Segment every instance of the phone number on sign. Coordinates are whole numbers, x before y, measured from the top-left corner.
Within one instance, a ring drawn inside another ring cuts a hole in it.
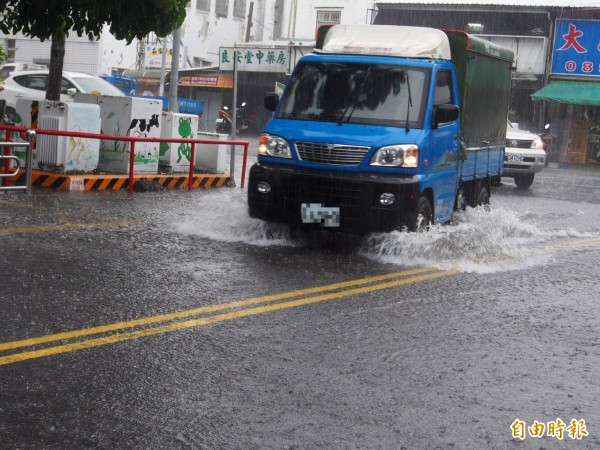
[[[567,72],[575,72],[579,70],[584,73],[594,73],[595,69],[596,63],[589,61],[587,61],[580,63],[571,60],[564,63],[564,67]],[[600,63],[598,69],[598,73],[600,73]],[[580,64],[580,66],[577,65]]]

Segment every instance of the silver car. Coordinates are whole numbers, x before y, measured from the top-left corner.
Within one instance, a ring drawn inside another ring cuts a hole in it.
[[[544,144],[540,136],[525,130],[521,130],[514,124],[508,121],[507,126],[506,145],[503,172],[502,176],[513,178],[517,187],[521,189],[526,189],[530,187],[534,181],[535,173],[539,172],[545,167],[546,161],[546,153],[544,149]]]

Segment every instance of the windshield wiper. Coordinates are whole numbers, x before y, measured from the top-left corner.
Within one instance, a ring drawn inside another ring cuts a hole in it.
[[[412,99],[410,86],[409,75],[407,71],[406,73],[406,78],[408,94],[408,100],[407,111],[405,127],[406,132],[410,131],[409,126],[409,121],[410,109],[412,106]]]
[[[343,113],[340,117],[338,124],[341,125],[344,123],[348,123],[352,115],[356,108],[358,102],[364,90],[365,86],[370,74],[371,67],[370,65],[367,69],[365,76],[357,94],[352,102],[346,108]],[[350,110],[348,117],[344,120],[348,111]]]

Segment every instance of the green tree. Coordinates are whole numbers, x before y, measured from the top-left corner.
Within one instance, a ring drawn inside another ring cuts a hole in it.
[[[136,38],[141,39],[153,31],[159,36],[166,36],[181,25],[185,19],[186,13],[185,7],[190,0],[0,0],[0,30],[6,34],[14,34],[21,32],[26,36],[44,41],[51,40],[50,67],[46,98],[50,100],[59,100],[66,38],[71,33],[75,33],[79,36],[87,35],[90,39],[100,39],[104,25],[108,25],[111,33],[118,39],[124,39],[129,44]]]

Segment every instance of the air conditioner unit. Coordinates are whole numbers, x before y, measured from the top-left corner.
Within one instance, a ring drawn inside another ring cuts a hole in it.
[[[86,173],[96,170],[98,166],[100,144],[99,139],[76,136],[61,136],[44,134],[42,130],[50,130],[83,133],[100,134],[100,110],[99,105],[56,102],[44,100],[39,105],[37,126],[38,132],[36,145],[37,155],[36,165],[39,169],[63,172],[82,172]]]

